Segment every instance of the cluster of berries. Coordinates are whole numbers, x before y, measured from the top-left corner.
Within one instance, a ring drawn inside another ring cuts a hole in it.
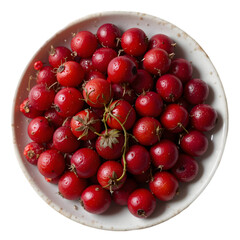
[[[191,63],[183,58],[175,58],[176,43],[169,37],[160,33],[148,38],[143,30],[136,28],[131,28],[123,32],[114,24],[106,23],[99,27],[96,34],[86,31],[81,31],[71,37],[71,47],[61,46],[51,47],[47,64],[46,59],[34,62],[34,67],[37,71],[36,83],[29,91],[28,97],[20,104],[20,110],[26,117],[31,119],[27,129],[30,140],[24,150],[24,155],[29,162],[36,165],[39,171],[48,182],[58,184],[59,193],[63,197],[70,200],[79,199],[86,211],[97,214],[105,212],[110,206],[112,200],[121,205],[127,205],[130,212],[136,217],[145,218],[152,214],[156,206],[156,199],[163,201],[169,201],[175,196],[179,188],[179,182],[191,182],[198,174],[198,162],[195,158],[202,156],[208,150],[208,139],[205,132],[210,131],[214,128],[217,118],[217,112],[213,107],[205,103],[209,94],[209,87],[203,80],[193,77],[193,71]]]

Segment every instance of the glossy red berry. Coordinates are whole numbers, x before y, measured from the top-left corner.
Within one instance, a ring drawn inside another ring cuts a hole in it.
[[[76,52],[79,57],[86,58],[91,57],[97,48],[97,40],[96,36],[92,33],[88,31],[80,31],[72,38],[71,43],[71,47],[72,51]]]
[[[127,101],[123,100],[116,100],[112,102],[112,103],[109,107],[109,112],[107,115],[107,123],[110,128],[115,129],[122,130],[122,127],[119,122],[119,120],[126,130],[128,130],[134,125],[136,118],[136,113],[134,109]]]
[[[74,172],[68,171],[64,173],[59,180],[58,185],[59,192],[61,196],[69,200],[76,200],[80,198],[83,191],[87,186],[87,181],[84,179],[79,178]]]
[[[117,190],[116,190],[112,193],[112,197],[113,201],[119,205],[123,206],[127,205],[128,201],[128,199],[131,193],[137,188],[137,184],[135,180],[132,178],[127,178],[125,182],[121,188]]]
[[[73,116],[83,108],[84,100],[83,102],[83,97],[80,91],[75,88],[69,87],[65,88],[64,88],[58,91],[54,99],[54,104],[57,111],[60,116],[64,117],[68,117]]]
[[[160,117],[160,121],[163,126],[168,130],[172,132],[177,133],[181,132],[187,127],[189,120],[189,116],[187,111],[183,106],[176,104],[169,104],[165,109]]]
[[[28,162],[34,165],[37,165],[37,162],[39,157],[41,153],[45,151],[45,148],[43,144],[40,144],[35,142],[31,142],[27,144],[24,149],[23,153]]]
[[[39,116],[42,115],[43,111],[40,111],[32,107],[30,103],[29,104],[29,100],[27,97],[20,105],[20,110],[24,115],[25,116],[28,118],[34,118]]]
[[[140,94],[147,91],[151,91],[153,89],[154,85],[153,77],[152,77],[150,73],[143,69],[138,69],[137,72],[136,78],[134,80],[131,84],[131,86],[136,93],[139,94]]]
[[[54,132],[54,128],[51,126],[46,118],[42,116],[40,116],[31,120],[31,121],[28,126],[28,135],[34,142],[41,143],[45,143],[49,142],[52,138]]]
[[[51,149],[52,150],[47,150],[40,154],[37,165],[38,167],[39,172],[45,177],[50,178],[55,178],[61,175],[65,169],[65,161],[63,155],[59,152],[57,150]]]
[[[98,185],[91,185],[88,187],[82,192],[81,197],[81,203],[84,209],[88,212],[95,214],[101,214],[105,212],[109,209],[111,202],[111,197],[110,192]]]
[[[155,173],[153,177],[149,183],[149,186],[152,193],[160,200],[165,201],[169,201],[173,199],[176,194],[177,190],[178,190],[179,184],[175,176],[172,174],[166,171],[161,171],[163,172],[159,172]]]
[[[51,46],[51,49],[49,55],[48,60],[50,64],[53,68],[57,68],[65,62],[67,61],[71,61],[73,59],[71,50],[64,46],[60,46],[56,47]]]
[[[37,74],[37,80],[36,78],[37,84],[41,84],[46,85],[49,87],[53,85],[53,84],[57,82],[56,75],[54,72],[54,70],[52,66],[45,66],[40,69],[40,70]]]
[[[110,83],[104,79],[98,78],[94,78],[96,79],[89,80],[86,84],[83,89],[83,96],[87,104],[92,107],[97,108],[102,108],[107,105],[110,101],[113,95]]]
[[[159,48],[155,48],[148,50],[144,56],[143,61],[143,65],[144,69],[148,71],[150,73],[156,75],[160,75],[160,76],[166,73],[169,69],[171,62],[171,60],[168,53],[164,50]]]
[[[155,92],[151,91],[149,92],[145,92],[139,96],[138,97],[136,100],[135,104],[135,108],[137,112],[140,116],[157,117],[160,115],[163,109],[163,101],[160,95]]]
[[[62,126],[65,120],[65,118],[59,115],[56,109],[55,108],[52,108],[48,109],[48,110],[44,112],[44,116],[54,128],[57,128]]]
[[[152,117],[142,117],[136,122],[133,128],[133,134],[139,143],[145,146],[150,146],[156,143],[160,140],[162,129],[160,122],[156,119]]]
[[[171,74],[165,74],[158,79],[156,83],[156,90],[159,95],[160,93],[160,95],[165,102],[175,102],[182,96],[183,90],[182,82],[175,76]]]
[[[147,149],[144,147],[140,145],[132,145],[127,152],[125,157],[127,169],[129,173],[136,175],[141,174],[145,172],[149,169],[151,161],[150,155]],[[123,163],[123,158],[122,160],[122,165]]]
[[[207,84],[207,83],[200,79],[191,79],[191,80],[187,82],[184,88],[184,97],[190,104],[195,105],[203,103],[207,98],[209,94],[209,88]]]
[[[92,71],[91,71],[85,74],[85,80],[88,81],[93,79],[98,78],[106,79],[106,75],[101,72],[100,72],[96,70]]]
[[[122,56],[119,56],[114,58],[109,62],[107,71],[108,77],[108,81],[112,83],[122,83],[127,82],[131,83],[133,82],[135,78],[137,73],[137,69],[135,63],[130,59],[126,57]]]
[[[180,79],[182,83],[186,83],[187,82],[192,78],[193,70],[191,63],[185,59],[181,58],[177,58],[172,60],[171,65],[169,71],[170,73],[174,75]]]
[[[136,217],[141,218],[146,218],[150,216],[154,211],[156,207],[156,200],[153,195],[150,191],[144,188],[140,188],[135,190],[130,194],[130,195],[128,199],[128,208],[131,214],[132,214]]]
[[[186,153],[192,156],[199,157],[197,156],[201,156],[207,151],[208,147],[208,140],[206,136],[202,132],[195,130],[191,130],[181,138],[180,143],[181,149]]]
[[[121,35],[121,32],[119,28],[115,25],[111,23],[107,23],[100,26],[97,31],[97,37],[100,43],[103,47],[116,48],[119,46],[120,39]]]
[[[208,131],[212,130],[215,126],[217,122],[218,116],[217,111],[211,106],[207,104],[200,104],[195,106],[194,106],[190,112],[190,118],[191,124],[196,130],[203,131]]]
[[[78,113],[71,119],[71,124],[70,122],[72,133],[79,139],[80,139],[84,141],[93,139],[97,137],[98,136],[94,133],[96,132],[100,132],[101,128],[101,124],[100,120],[96,114],[92,110],[88,109],[84,109]]]
[[[77,87],[83,81],[84,77],[84,71],[79,63],[78,63],[74,61],[67,61],[59,66],[57,72],[57,80],[62,86],[69,87]]]
[[[125,139],[123,134],[118,130],[114,129],[108,129],[106,132],[106,130],[101,133],[101,136],[99,136],[96,142],[96,150],[99,155],[103,158],[107,160],[112,160],[121,158]]]
[[[72,168],[80,178],[89,178],[95,175],[100,165],[100,160],[98,154],[93,150],[89,148],[81,148],[74,153],[71,158],[71,166]]]
[[[121,45],[125,53],[129,54],[130,55],[138,57],[143,55],[146,51],[148,47],[148,39],[144,31],[138,28],[131,28],[126,31],[123,34],[121,38]]]
[[[123,176],[120,180],[120,176],[121,178],[123,174],[123,167],[119,162],[111,160],[103,162],[98,170],[97,175],[97,179],[99,183],[102,187],[111,191],[114,191],[122,187],[126,179],[126,175]]]
[[[169,54],[173,53],[175,51],[175,47],[176,43],[168,36],[164,34],[156,34],[152,36],[149,41],[149,49],[156,48],[160,48],[164,50]]]
[[[135,91],[126,83],[121,83],[123,84],[112,84],[113,98],[116,100],[121,99],[125,100],[131,104],[133,104],[135,101],[137,96],[136,95]]]
[[[96,70],[93,65],[92,60],[92,56],[88,58],[81,58],[79,62],[79,63],[83,70],[85,74],[86,76],[86,74],[92,72],[90,71],[94,71]]]
[[[46,85],[42,84],[35,84],[37,85],[33,86],[29,93],[28,97],[30,105],[37,110],[40,111],[48,110],[52,105],[54,100],[55,95],[55,91],[53,89],[49,89]]]
[[[186,154],[181,153],[179,156],[177,163],[174,166],[171,170],[171,171],[178,180],[182,182],[190,182],[194,180],[198,174],[199,168],[199,166],[196,160],[192,157]]]
[[[39,60],[39,61],[34,62],[34,69],[38,71],[42,69],[43,68],[43,64],[42,61]]]
[[[73,134],[70,128],[68,127],[62,126],[58,128],[57,128],[54,133],[53,136],[53,144],[55,149],[64,153],[71,153],[77,150],[80,146],[80,142]]]
[[[163,170],[167,170],[173,167],[177,161],[179,156],[179,152],[177,147],[176,144],[169,140],[165,139],[164,139],[155,145],[151,147],[150,152],[152,162],[154,166]]]
[[[105,48],[100,48],[95,51],[92,56],[92,59],[93,67],[97,70],[105,74],[107,71],[109,62],[114,58],[117,57],[117,52],[111,48],[109,48],[103,47]]]

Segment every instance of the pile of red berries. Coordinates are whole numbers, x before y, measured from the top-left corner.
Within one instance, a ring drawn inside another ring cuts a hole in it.
[[[191,182],[198,174],[198,162],[195,158],[202,156],[208,150],[208,139],[205,132],[212,130],[216,124],[217,114],[214,108],[205,103],[209,93],[209,87],[203,80],[193,77],[193,71],[191,63],[187,60],[182,58],[176,58],[174,53],[176,44],[171,38],[163,34],[157,34],[148,39],[144,31],[138,28],[131,28],[123,32],[114,24],[106,23],[99,27],[96,34],[86,31],[80,31],[71,38],[71,49],[64,46],[52,46],[49,53],[48,64],[46,59],[34,62],[34,69],[37,70],[36,83],[29,91],[28,97],[21,103],[20,110],[26,117],[31,119],[27,129],[31,142],[24,148],[24,155],[29,162],[36,165],[39,171],[48,182],[58,184],[59,193],[63,198],[71,200],[79,200],[86,211],[97,214],[105,212],[113,201],[120,205],[127,205],[130,212],[136,217],[145,218],[152,214],[156,206],[156,199],[163,201],[168,201],[174,198],[179,189],[179,182]]]

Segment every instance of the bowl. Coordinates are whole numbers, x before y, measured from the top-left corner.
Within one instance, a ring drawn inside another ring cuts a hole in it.
[[[228,114],[227,103],[223,87],[221,81],[215,68],[208,56],[196,41],[183,31],[174,25],[157,17],[135,12],[103,12],[84,17],[72,23],[57,33],[46,42],[36,53],[32,58],[21,76],[16,92],[13,104],[13,116],[12,120],[14,144],[16,151],[16,155],[21,168],[29,182],[43,200],[54,209],[65,216],[79,223],[96,228],[110,230],[129,230],[145,228],[159,224],[173,217],[178,214],[190,205],[200,194],[205,188],[212,178],[220,162],[223,153],[227,135],[228,127]],[[19,108],[20,103],[27,97],[28,93],[26,89],[28,87],[29,77],[34,75],[33,63],[38,60],[47,59],[49,50],[51,45],[62,45],[70,47],[70,41],[72,34],[82,30],[87,30],[95,33],[100,25],[110,22],[115,24],[123,30],[133,27],[137,27],[143,29],[149,38],[156,33],[162,33],[167,35],[173,39],[177,44],[176,51],[176,57],[182,57],[192,62],[193,68],[193,77],[203,79],[209,85],[210,93],[207,103],[211,104],[217,111],[219,116],[218,122],[214,130],[208,133],[209,143],[209,147],[207,152],[204,156],[198,160],[200,169],[197,179],[190,183],[186,184],[180,184],[180,193],[171,201],[164,203],[159,201],[156,210],[151,217],[144,219],[140,219],[131,215],[126,207],[113,206],[105,213],[100,215],[96,215],[86,212],[80,205],[78,201],[72,201],[64,199],[58,194],[58,190],[56,185],[50,184],[44,180],[43,176],[38,172],[37,167],[30,164],[26,161],[23,155],[23,150],[25,146],[30,140],[26,131],[29,121],[20,113]]]

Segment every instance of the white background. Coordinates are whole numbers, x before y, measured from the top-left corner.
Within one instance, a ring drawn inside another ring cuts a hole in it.
[[[239,73],[240,65],[240,14],[237,0],[220,1],[200,1],[170,0],[160,1],[155,0],[139,1],[122,0],[116,1],[93,0],[87,1],[82,0],[52,1],[26,1],[2,1],[0,8],[0,84],[1,123],[0,142],[1,149],[0,158],[1,165],[0,176],[0,239],[78,239],[88,238],[103,239],[121,239],[125,238],[144,239],[148,238],[167,239],[220,239],[240,239],[239,227],[240,201],[239,193],[240,171],[239,137],[240,133],[239,113],[240,79]],[[72,221],[55,211],[44,202],[32,188],[21,171],[13,150],[12,143],[11,121],[12,103],[17,83],[26,65],[32,56],[43,43],[56,32],[75,20],[88,14],[113,10],[136,11],[157,16],[170,22],[182,29],[195,39],[209,55],[219,74],[225,89],[228,101],[230,119],[228,139],[222,160],[211,182],[194,203],[180,214],[168,221],[156,226],[142,230],[123,232],[114,232],[95,229],[87,227]]]

